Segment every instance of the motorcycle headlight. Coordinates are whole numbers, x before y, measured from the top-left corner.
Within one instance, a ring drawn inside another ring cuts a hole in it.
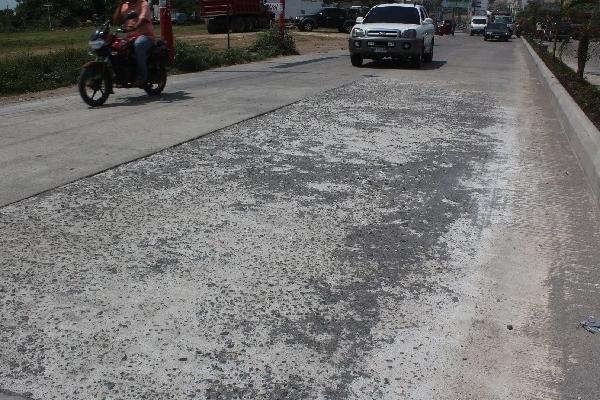
[[[95,39],[97,40],[93,40],[89,41],[88,46],[89,44],[89,49],[93,51],[97,50],[103,47],[105,43],[104,40],[100,39]]]
[[[365,33],[363,29],[359,28],[353,28],[351,35],[353,37],[364,37],[365,35]]]
[[[402,32],[402,37],[408,39],[415,39],[417,33],[415,29],[408,29]]]

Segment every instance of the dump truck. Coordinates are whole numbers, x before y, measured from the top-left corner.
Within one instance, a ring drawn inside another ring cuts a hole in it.
[[[212,34],[219,33],[225,33],[229,29],[233,32],[250,32],[254,31],[258,28],[265,28],[269,26],[274,17],[274,12],[264,6],[262,0],[201,0],[199,9],[200,13],[200,17],[206,19],[207,31]]]

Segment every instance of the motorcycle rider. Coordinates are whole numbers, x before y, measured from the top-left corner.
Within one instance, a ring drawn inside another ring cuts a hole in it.
[[[113,16],[113,23],[116,25],[125,25],[125,30],[128,38],[135,38],[134,45],[134,50],[136,58],[136,77],[135,86],[142,86],[146,83],[148,76],[147,60],[148,52],[153,45],[155,40],[154,32],[151,21],[151,13],[149,5],[146,0],[120,0]],[[127,19],[127,14],[133,11],[137,14],[136,18]]]

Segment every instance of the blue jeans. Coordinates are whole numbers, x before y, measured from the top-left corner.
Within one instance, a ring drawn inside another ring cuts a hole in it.
[[[148,52],[153,45],[154,44],[154,40],[146,36],[140,35],[142,36],[137,37],[134,43],[134,50],[136,58],[137,70],[136,68],[137,75],[137,79],[140,80],[146,81],[148,77],[148,71],[147,64]]]

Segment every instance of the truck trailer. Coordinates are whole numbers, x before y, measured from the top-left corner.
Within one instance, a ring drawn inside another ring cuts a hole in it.
[[[268,8],[264,6],[262,0],[200,0],[200,17],[205,18],[207,25],[207,31],[212,34],[219,33],[226,33],[229,29],[233,32],[250,32],[254,31],[258,28],[265,28],[269,26],[275,15]]]

